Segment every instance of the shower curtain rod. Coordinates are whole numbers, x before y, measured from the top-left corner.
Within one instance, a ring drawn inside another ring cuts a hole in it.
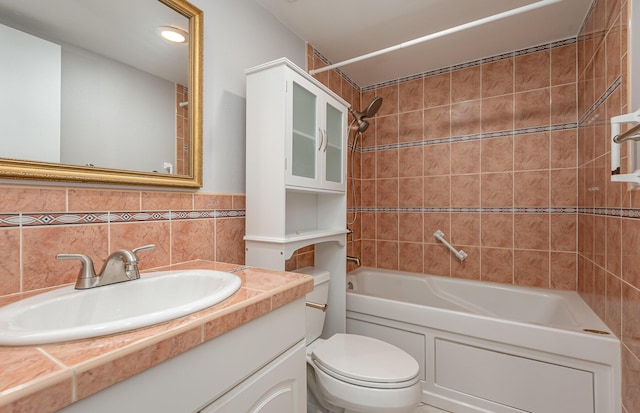
[[[317,69],[308,71],[312,75],[364,60],[404,48],[428,41],[451,34],[501,19],[519,14],[540,8],[563,1],[564,0],[542,0],[537,2],[473,21],[447,29],[421,37],[393,46],[369,53],[337,63]]]

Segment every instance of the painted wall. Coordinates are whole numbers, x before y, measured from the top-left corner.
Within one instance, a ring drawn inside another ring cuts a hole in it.
[[[217,1],[196,0],[192,2],[205,13],[204,65],[205,69],[204,86],[204,155],[206,160],[204,164],[204,190],[208,191],[240,193],[245,191],[245,79],[244,70],[251,67],[282,57],[286,57],[301,68],[305,66],[305,46],[303,41],[295,36],[264,9],[253,0],[227,0]]]

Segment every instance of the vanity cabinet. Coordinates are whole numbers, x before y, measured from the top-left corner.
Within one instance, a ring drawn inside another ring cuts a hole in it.
[[[327,336],[344,331],[346,308],[345,288],[346,280],[346,148],[348,103],[303,70],[284,58],[247,70],[246,137],[246,206],[245,261],[247,265],[285,271],[285,263],[296,250],[314,244],[314,262],[316,267],[330,272],[331,278],[328,307],[324,332]]]
[[[305,347],[302,343],[297,346],[285,357],[279,358],[251,376],[226,394],[199,412],[200,413],[237,413],[241,412],[262,413],[278,413],[289,412],[293,413],[300,412],[300,402],[303,396],[300,392],[300,383],[304,383],[305,377],[292,376],[291,372],[299,371],[299,365],[305,365]]]
[[[297,413],[306,411],[306,382],[304,298],[300,298],[239,327],[140,373],[63,409],[62,413],[85,413],[140,412],[171,413],[182,412],[223,413],[260,412]]]

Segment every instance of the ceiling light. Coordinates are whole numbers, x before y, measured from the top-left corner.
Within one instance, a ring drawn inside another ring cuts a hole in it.
[[[188,40],[188,33],[181,29],[173,27],[167,26],[163,26],[158,29],[159,34],[165,39],[171,42],[178,43],[186,43]]]

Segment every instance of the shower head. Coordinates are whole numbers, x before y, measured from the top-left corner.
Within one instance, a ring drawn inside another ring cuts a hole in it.
[[[379,109],[382,103],[383,99],[380,97],[375,97],[368,106],[365,111],[361,112],[356,111],[351,107],[349,107],[349,112],[353,115],[355,119],[354,121],[357,125],[357,131],[361,133],[365,131],[369,126],[369,122],[364,119],[369,118],[374,116]]]
[[[363,115],[357,112],[350,107],[349,110],[355,118],[352,124],[355,123],[357,132],[363,133],[363,132],[367,130],[369,126],[369,122],[365,120]]]
[[[365,117],[370,117],[368,118],[375,116],[375,115],[380,108],[382,104],[383,100],[380,96],[376,96],[370,103],[365,112]]]

